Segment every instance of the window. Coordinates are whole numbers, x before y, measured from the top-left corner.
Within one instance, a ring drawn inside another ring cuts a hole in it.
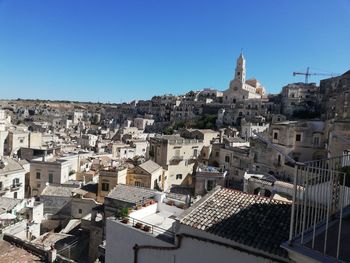
[[[215,152],[215,156],[218,157],[219,157],[219,152]]]
[[[274,132],[273,137],[273,139],[277,140],[278,138],[278,133],[276,132]]]
[[[17,192],[14,192],[14,197],[16,200],[17,196]]]
[[[215,181],[211,180],[208,180],[207,182],[207,186],[206,190],[208,191],[212,190],[215,186]]]
[[[225,162],[228,162],[226,163],[230,162],[230,157],[229,156],[225,156]]]
[[[109,191],[109,183],[102,183],[102,191]]]
[[[159,175],[158,180],[161,181],[161,176],[160,177]]]
[[[198,151],[199,150],[195,149],[193,151],[193,156],[196,157],[197,157],[198,153]]]
[[[41,173],[40,172],[36,172],[36,179],[40,179],[41,177]]]
[[[300,142],[301,140],[301,134],[296,134],[296,142]]]
[[[82,209],[79,209],[78,212],[80,214],[82,214]]]
[[[3,187],[3,183],[1,182],[0,182],[0,189],[1,191]]]
[[[315,146],[319,146],[320,142],[320,138],[318,137],[314,137],[313,140],[313,145]]]
[[[278,155],[277,166],[281,166],[281,155]]]
[[[177,174],[176,177],[176,179],[182,179],[182,174]]]
[[[48,176],[49,177],[48,180],[49,183],[53,183],[53,173],[49,173]]]
[[[144,186],[142,182],[136,181],[135,182],[135,186],[139,187],[143,187]]]
[[[18,184],[19,186],[19,178],[15,178],[14,180],[13,178],[13,187],[17,186]]]

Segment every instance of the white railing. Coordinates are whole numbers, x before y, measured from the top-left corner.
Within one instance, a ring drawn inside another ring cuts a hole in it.
[[[290,245],[297,245],[306,246],[315,250],[315,241],[319,244],[322,240],[322,249],[318,246],[317,250],[325,255],[335,257],[341,260],[339,252],[342,245],[340,241],[343,233],[342,229],[343,215],[344,209],[350,205],[350,192],[346,184],[347,177],[344,171],[344,167],[350,166],[350,156],[347,155],[338,157],[313,161],[305,163],[295,163],[294,188],[292,212],[291,218],[289,242]],[[334,232],[334,225],[337,225],[336,251],[331,253],[327,249],[327,245],[329,241],[329,231],[332,226]]]

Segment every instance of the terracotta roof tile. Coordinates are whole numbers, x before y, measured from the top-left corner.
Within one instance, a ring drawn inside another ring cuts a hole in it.
[[[187,225],[200,230],[255,248],[271,254],[287,257],[287,253],[284,249],[280,248],[280,244],[288,239],[290,219],[291,207],[289,203],[254,195],[247,194],[242,192],[225,188],[218,188],[205,197],[186,212],[183,216],[179,218],[181,224]]]

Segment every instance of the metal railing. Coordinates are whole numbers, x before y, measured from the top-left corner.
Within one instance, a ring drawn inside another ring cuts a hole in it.
[[[169,230],[156,226],[140,220],[130,217],[124,217],[122,221],[125,220],[124,222],[129,225],[135,228],[142,230],[147,233],[149,233],[163,240],[173,243],[175,239],[175,233]]]
[[[184,157],[182,156],[175,156],[169,160],[169,162],[171,165],[175,165],[180,163],[180,162],[184,160]]]
[[[346,187],[346,175],[343,171],[344,167],[350,166],[350,155],[343,156],[319,160],[303,163],[295,163],[294,188],[292,211],[290,229],[289,244],[297,244],[317,250],[325,255],[335,257],[339,260],[339,254],[341,242],[343,215],[344,208],[350,205],[350,192],[348,187]],[[330,228],[332,228],[332,239],[336,234],[336,251],[331,253],[327,248],[327,244],[329,244]],[[337,227],[337,233],[334,235],[334,226]]]

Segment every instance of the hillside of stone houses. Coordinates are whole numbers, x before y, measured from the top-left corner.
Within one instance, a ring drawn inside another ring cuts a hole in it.
[[[9,260],[20,254],[31,260],[47,262],[112,262],[119,257],[122,262],[130,262],[137,256],[143,262],[171,262],[173,256],[187,263],[189,258],[203,261],[222,253],[224,259],[237,257],[244,262],[289,262],[298,258],[285,243],[289,237],[291,213],[299,196],[294,189],[302,189],[303,201],[307,202],[307,185],[325,187],[329,179],[305,179],[298,181],[295,176],[299,166],[312,162],[324,162],[323,171],[331,169],[329,161],[333,158],[344,158],[334,170],[347,174],[350,146],[350,71],[313,83],[296,82],[281,87],[279,94],[271,94],[256,78],[248,78],[245,55],[241,52],[233,65],[234,75],[226,90],[204,89],[177,95],[154,95],[151,99],[112,104],[63,101],[17,99],[0,101],[0,231],[1,235],[0,248]],[[201,255],[193,255],[193,248],[208,252]],[[274,235],[269,236],[276,223],[280,226]],[[337,190],[338,195],[348,196],[343,190]],[[341,259],[348,260],[348,255],[344,254]],[[149,251],[142,246],[152,246]]]

